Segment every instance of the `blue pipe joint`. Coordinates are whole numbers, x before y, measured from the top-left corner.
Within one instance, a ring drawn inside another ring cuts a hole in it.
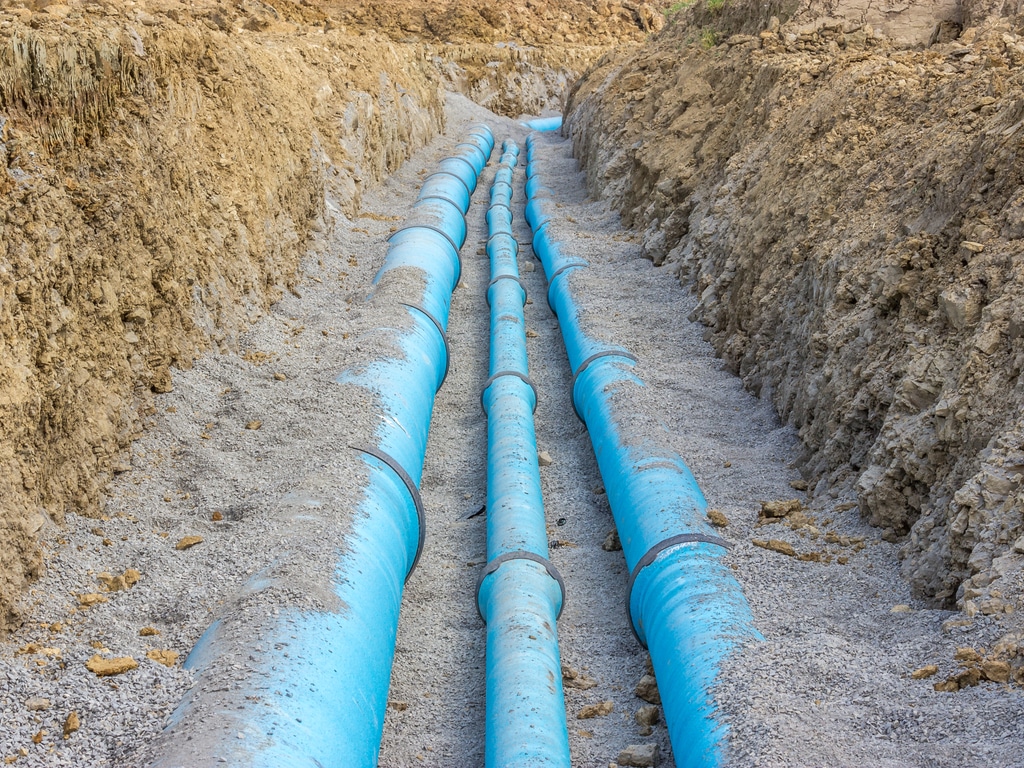
[[[464,214],[468,211],[470,200],[470,191],[461,178],[446,172],[436,172],[427,177],[424,181],[417,198],[419,200],[435,198],[445,200],[453,204]]]

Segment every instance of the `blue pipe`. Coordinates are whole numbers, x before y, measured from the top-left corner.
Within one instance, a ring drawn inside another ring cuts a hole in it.
[[[490,768],[570,768],[570,758],[556,625],[564,599],[564,584],[549,559],[533,417],[537,394],[528,376],[524,312],[525,292],[520,282],[516,259],[518,248],[511,229],[511,173],[517,162],[518,146],[506,141],[498,173],[502,178],[492,186],[487,250],[491,264],[491,280],[488,291],[491,319],[490,376],[481,396],[488,419],[488,473],[487,478],[488,562],[478,587],[478,607],[487,624],[486,701],[486,766]]]
[[[560,115],[546,118],[536,118],[525,122],[524,125],[529,129],[533,131],[539,131],[543,132],[559,130],[562,125],[563,119]]]
[[[556,213],[549,192],[537,181],[525,214],[534,231],[533,246],[549,280],[548,300],[560,323],[573,375],[572,403],[589,432],[630,573],[627,612],[635,635],[650,651],[677,765],[699,767],[722,765],[726,726],[717,720],[711,692],[722,660],[742,642],[760,638],[740,587],[721,559],[729,545],[712,531],[706,520],[707,504],[689,468],[658,434],[642,435],[630,425],[651,420],[631,409],[638,388],[646,386],[634,371],[636,360],[625,349],[599,341],[586,333],[567,275],[587,267],[586,262],[564,254],[549,230]],[[540,171],[534,160],[535,141],[533,134],[527,139],[528,175],[536,180]]]
[[[406,226],[392,236],[385,263],[375,279],[373,302],[390,302],[394,311],[394,326],[378,329],[401,351],[396,357],[371,361],[359,371],[344,372],[337,381],[355,383],[374,393],[380,406],[376,445],[356,446],[370,478],[329,583],[341,606],[336,611],[302,612],[282,606],[278,617],[259,616],[256,626],[234,617],[215,622],[191,651],[184,667],[197,671],[197,685],[176,710],[163,740],[167,748],[154,764],[160,768],[214,764],[253,768],[376,767],[383,725],[403,588],[419,557],[424,541],[423,508],[418,491],[435,395],[449,366],[446,332],[451,295],[459,277],[459,251],[466,237],[465,215],[470,199],[460,189],[475,190],[476,176],[494,148],[489,129],[481,125],[431,179],[434,196],[422,196],[414,205]],[[234,657],[221,658],[225,647],[249,647],[255,630],[264,645],[288,650],[260,660],[250,654],[245,673],[233,674],[231,693],[216,697],[204,681],[223,682],[224,668]],[[412,269],[423,281],[413,288],[397,278]]]

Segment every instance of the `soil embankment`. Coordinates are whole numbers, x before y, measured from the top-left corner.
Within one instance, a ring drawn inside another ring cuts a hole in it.
[[[338,205],[357,216],[362,188],[379,181],[444,128],[444,88],[462,90],[493,110],[515,115],[560,107],[563,87],[615,42],[640,39],[660,18],[647,5],[571,2],[509,4],[494,14],[481,3],[381,3],[368,9],[344,3],[184,3],[156,0],[131,6],[110,2],[4,4],[0,24],[0,393],[0,631],[14,621],[12,602],[43,564],[37,533],[72,510],[94,516],[110,476],[123,468],[122,451],[144,428],[154,394],[170,388],[170,367],[187,367],[198,351],[211,346],[232,349],[238,333],[293,286],[295,270],[310,233],[325,226],[324,175],[339,181]]]
[[[708,2],[680,15],[648,46],[604,58],[573,90],[567,109],[569,127],[593,194],[604,194],[643,235],[648,258],[676,271],[700,298],[692,317],[707,325],[707,338],[749,388],[771,398],[782,417],[796,426],[806,447],[801,469],[816,494],[856,491],[862,513],[902,545],[903,571],[919,595],[1014,623],[1024,564],[1024,439],[1022,366],[1024,167],[1021,145],[1024,44],[1011,18],[988,18],[975,7],[938,9],[929,26],[868,20],[858,11],[805,24],[736,3],[715,11]]]

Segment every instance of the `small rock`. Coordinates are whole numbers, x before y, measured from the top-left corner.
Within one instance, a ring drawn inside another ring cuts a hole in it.
[[[522,264],[521,269],[522,273],[530,273],[535,271],[535,264],[531,261],[527,261]]]
[[[635,695],[639,698],[651,704],[660,705],[661,701],[660,695],[655,677],[649,674],[645,674],[638,683],[635,690]]]
[[[540,335],[531,329],[527,329],[529,330],[526,330],[525,334],[527,338],[536,338]]]
[[[658,765],[660,760],[660,752],[658,744],[648,744],[644,745],[631,745],[621,751],[616,762],[621,766],[629,766],[639,768],[650,768]]]
[[[406,711],[408,708],[408,703],[404,701],[390,701],[387,706],[392,709],[399,712]]]
[[[808,489],[808,485],[807,481],[802,479],[798,479],[790,482],[790,487],[796,490],[802,491],[806,491]]]
[[[898,604],[893,606],[890,610],[890,614],[908,613],[912,613],[912,606],[905,604]]]
[[[173,668],[179,656],[179,652],[172,650],[154,650],[147,651],[146,658],[157,662],[169,668]]]
[[[110,676],[119,674],[138,668],[138,663],[131,657],[118,657],[111,659],[105,659],[97,654],[89,659],[86,663],[87,668],[99,677]]]
[[[278,372],[274,374],[273,378],[278,381],[285,381],[287,380],[287,376],[282,373]]]
[[[719,528],[728,527],[729,521],[726,515],[718,509],[709,509],[707,512],[707,518],[712,525]]]
[[[641,735],[648,736],[653,732],[653,726],[660,721],[660,711],[658,707],[653,705],[648,705],[640,708],[635,714],[635,721],[640,727],[640,731]]]
[[[622,551],[622,546],[617,531],[613,529],[613,530],[609,532],[602,544],[602,549],[605,551]]]
[[[42,740],[46,734],[46,730],[41,730],[32,736],[32,742],[35,744],[39,744]]]
[[[958,661],[971,662],[977,662],[981,660],[981,656],[978,651],[970,647],[959,647],[954,654],[954,659]]]
[[[765,540],[753,539],[752,544],[756,546],[783,554],[791,557],[796,555],[794,548],[789,543],[776,539]]]
[[[152,627],[148,626],[142,628],[139,633],[139,635],[144,637],[151,636],[155,636],[160,634],[160,631]]]
[[[175,546],[175,550],[186,550],[194,546],[203,541],[203,537],[196,535],[183,537]]]
[[[613,702],[609,700],[605,700],[597,703],[585,706],[581,709],[577,716],[578,719],[587,719],[606,716],[614,710],[614,706]]]
[[[1011,671],[1010,663],[1004,661],[990,660],[986,660],[981,663],[981,670],[983,677],[987,680],[998,683],[1005,683],[1009,682]]]
[[[63,737],[65,740],[69,738],[72,733],[80,729],[80,720],[77,712],[73,711],[66,718],[63,728]]]
[[[934,675],[939,671],[937,665],[931,664],[914,670],[911,674],[911,679],[925,679]]]
[[[259,430],[262,426],[262,420],[252,420],[247,422],[245,426],[246,430]]]
[[[538,462],[539,466],[550,466],[553,462],[553,461],[550,455],[547,451],[538,451]]]
[[[784,518],[793,513],[798,512],[803,510],[803,506],[798,499],[791,499],[789,500],[762,502],[759,517],[761,519],[779,519]]]
[[[579,672],[571,666],[563,665],[562,670],[563,686],[583,690],[589,690],[597,685],[597,681],[593,678]]]
[[[26,700],[25,705],[26,709],[30,711],[44,711],[50,708],[51,704],[50,700],[42,697],[32,697]]]
[[[214,511],[211,516],[211,520],[215,522],[222,521],[223,519],[223,514],[219,511]]]

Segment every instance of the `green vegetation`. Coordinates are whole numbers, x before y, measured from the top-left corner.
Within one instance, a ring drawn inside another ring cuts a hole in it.
[[[706,6],[708,10],[712,12],[716,12],[720,10],[725,4],[725,0],[706,0]]]
[[[707,50],[715,47],[718,42],[718,34],[714,29],[705,27],[701,30],[700,37],[700,44],[702,49]]]

